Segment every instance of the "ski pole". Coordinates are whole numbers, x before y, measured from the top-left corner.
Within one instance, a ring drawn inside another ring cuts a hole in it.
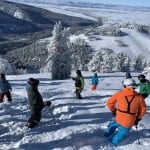
[[[138,130],[138,126],[136,124],[136,130],[137,136],[138,144],[140,144],[139,134]]]
[[[58,123],[57,122],[56,119],[53,114],[52,112],[53,106],[51,106],[51,110],[49,109],[50,114],[54,124]]]

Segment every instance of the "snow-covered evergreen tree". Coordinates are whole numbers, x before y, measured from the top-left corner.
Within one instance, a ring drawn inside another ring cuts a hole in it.
[[[88,69],[91,71],[104,72],[111,72],[113,69],[114,63],[113,65],[114,59],[114,54],[112,50],[107,48],[102,48],[99,50],[97,50],[91,61],[90,61],[88,65]]]
[[[114,65],[114,54],[112,50],[108,48],[101,48],[101,49],[103,56],[102,68],[101,72],[112,72]]]
[[[129,71],[130,65],[130,60],[127,54],[123,52],[119,52],[121,53],[117,53],[115,59],[115,70],[118,71]]]
[[[135,71],[142,71],[144,69],[143,56],[139,55],[138,56],[134,58],[133,63],[134,72]]]
[[[102,68],[103,56],[101,55],[103,55],[101,51],[102,50],[97,50],[93,57],[89,63],[88,66],[88,70],[91,71],[96,72],[94,71],[101,72]]]
[[[10,74],[14,74],[15,72],[15,68],[8,62],[9,61],[5,59],[1,57],[0,57],[0,73]]]
[[[54,27],[52,40],[49,47],[51,51],[50,55],[51,61],[52,65],[51,63],[52,69],[51,68],[52,74],[52,79],[65,79],[70,77],[71,71],[71,51],[68,46],[69,38],[68,40],[69,35],[69,31],[66,29],[63,30],[62,27],[61,23],[57,23]]]
[[[150,33],[150,26],[146,25],[141,25],[143,24],[139,25],[141,24],[135,24],[135,28],[138,32],[145,33]]]
[[[73,69],[79,69],[87,71],[85,70],[87,70],[87,66],[92,56],[92,49],[85,40],[86,39],[78,38],[74,40],[71,44],[72,55],[72,59]]]

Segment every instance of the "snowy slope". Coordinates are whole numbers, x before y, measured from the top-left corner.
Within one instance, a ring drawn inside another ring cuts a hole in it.
[[[150,55],[150,35],[145,34],[137,32],[138,31],[126,29],[121,29],[128,35],[126,36],[119,37],[111,36],[99,36],[100,40],[96,40],[90,41],[89,42],[91,46],[97,49],[104,48],[109,48],[113,50],[113,51],[118,53],[119,52],[126,52],[131,59],[139,55],[143,56],[144,60],[145,60],[149,61]],[[120,47],[118,42],[116,41],[118,41],[126,45],[125,47]]]
[[[132,59],[139,55],[143,56],[143,60],[148,62],[150,61],[149,57],[150,59],[150,35],[145,34],[137,32],[137,31],[129,29],[122,28],[121,30],[127,35],[125,36],[106,36],[96,35],[94,40],[89,38],[85,35],[84,34],[76,35],[78,36],[72,35],[70,38],[70,40],[73,41],[77,38],[85,39],[89,44],[92,47],[96,50],[98,50],[101,48],[107,48],[111,49],[115,52],[117,53],[119,52],[123,52],[127,53],[130,58]],[[122,43],[126,46],[120,46],[119,43]]]
[[[140,122],[138,130],[139,130],[140,146],[137,142],[137,134],[135,128],[133,127],[127,138],[123,141],[122,141],[118,147],[114,147],[108,143],[108,139],[103,136],[104,130],[106,128],[112,117],[110,112],[105,106],[106,100],[114,93],[122,88],[121,83],[124,78],[125,73],[98,74],[100,83],[96,92],[90,91],[90,86],[92,73],[87,72],[83,72],[85,79],[85,88],[82,94],[85,99],[79,100],[73,98],[74,83],[71,79],[65,80],[50,80],[50,74],[35,74],[12,76],[6,76],[12,85],[13,90],[12,93],[13,98],[13,102],[10,104],[6,101],[0,105],[0,150],[42,150],[40,149],[49,150],[114,150],[125,150],[129,149],[134,150],[149,150],[150,144],[150,101],[150,97],[146,98],[147,108],[148,108],[147,113],[142,121]],[[30,130],[27,130],[24,126],[30,114],[27,103],[27,97],[25,88],[26,80],[30,77],[34,77],[40,80],[39,92],[40,91],[45,101],[48,100],[52,100],[53,106],[49,108],[44,108],[42,115],[42,119],[38,127]],[[131,74],[134,76],[137,74]],[[134,77],[136,80],[138,79]]]

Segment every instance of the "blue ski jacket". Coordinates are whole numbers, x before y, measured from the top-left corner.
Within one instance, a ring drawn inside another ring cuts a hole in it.
[[[92,76],[92,85],[96,85],[97,86],[99,81],[98,80],[97,74],[94,74],[93,78]]]
[[[2,93],[9,92],[7,91],[12,90],[10,83],[6,80],[0,80],[0,92]]]

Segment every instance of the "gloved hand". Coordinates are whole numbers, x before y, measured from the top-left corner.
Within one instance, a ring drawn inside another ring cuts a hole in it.
[[[83,88],[80,88],[80,94],[83,90]]]
[[[134,125],[136,125],[137,126],[140,120],[141,122],[141,119],[136,119]]]
[[[71,80],[76,80],[76,78],[74,77],[70,77],[73,79]]]
[[[116,112],[112,112],[112,116],[115,117],[116,116]]]
[[[50,106],[52,104],[51,101],[45,101],[44,103],[43,101],[43,106]]]
[[[113,112],[112,110],[112,116],[115,117],[116,115],[116,108]]]

